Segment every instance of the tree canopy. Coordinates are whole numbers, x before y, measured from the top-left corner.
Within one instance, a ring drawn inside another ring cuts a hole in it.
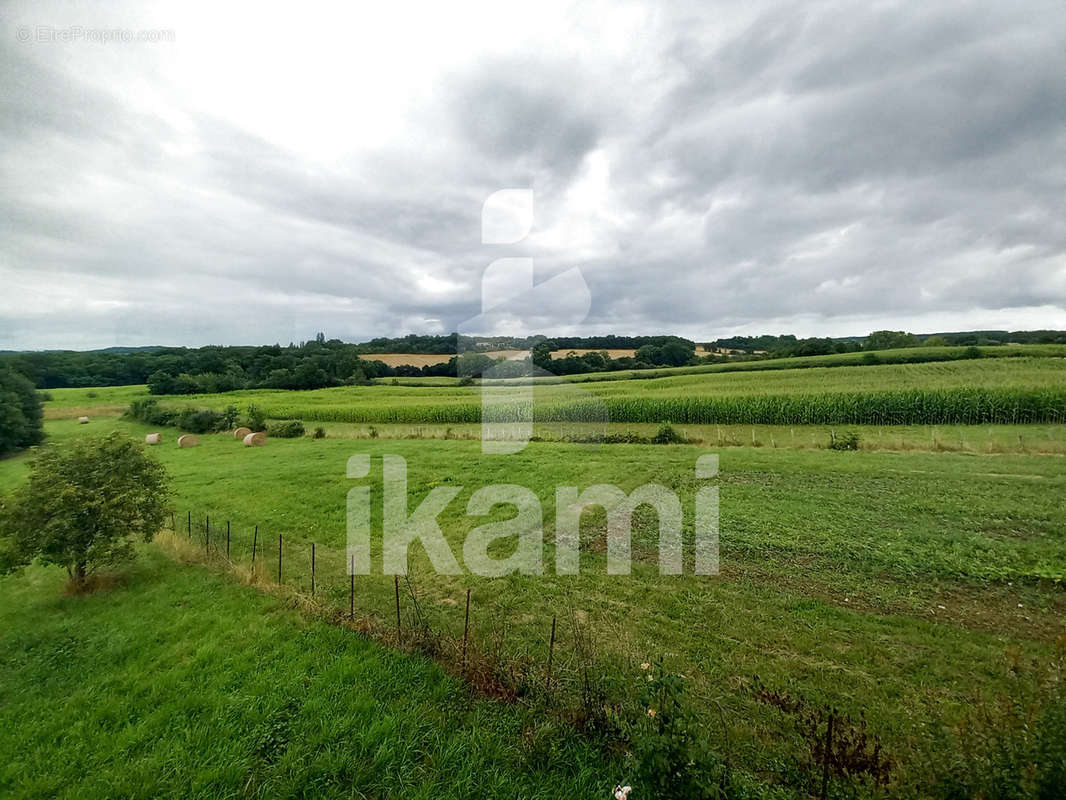
[[[43,439],[42,414],[41,403],[33,383],[24,376],[0,364],[0,455],[40,443]]]
[[[162,527],[168,510],[169,478],[163,466],[140,444],[117,432],[104,436],[89,436],[41,449],[29,463],[29,479],[0,502],[0,573],[15,570],[36,558],[42,563],[64,566],[75,584],[81,584],[95,569],[133,558],[135,540],[149,541]]]

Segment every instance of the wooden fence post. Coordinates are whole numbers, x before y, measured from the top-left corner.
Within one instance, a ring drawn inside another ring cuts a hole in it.
[[[187,532],[190,539],[191,537],[191,510],[187,512]]]
[[[398,575],[394,575],[395,602],[396,610],[396,620],[397,636],[399,641],[401,635],[401,622],[400,611],[399,590]]]
[[[469,626],[470,606],[471,591],[469,587],[466,592],[466,605],[464,627],[464,632],[462,650],[461,673],[465,675]]]
[[[823,771],[821,791],[821,800],[826,800],[828,791],[828,786],[830,770],[830,764],[832,748],[832,739],[834,718],[835,710],[831,710],[828,718],[826,736],[823,753]]]
[[[350,575],[350,618],[354,621],[354,555],[351,556]]]
[[[546,689],[550,689],[553,660],[553,653],[556,636],[556,616],[553,615],[551,632],[549,646],[549,650],[547,666],[546,685]]]
[[[253,539],[252,558],[251,556],[252,569],[254,573],[255,560],[257,547],[258,531],[258,525],[255,525]]]

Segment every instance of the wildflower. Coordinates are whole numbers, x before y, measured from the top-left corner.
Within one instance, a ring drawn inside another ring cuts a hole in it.
[[[616,786],[614,792],[614,797],[617,800],[627,800],[629,794],[632,790],[632,786]]]
[[[646,714],[650,717],[655,717],[657,711],[653,708],[649,708]]]
[[[649,670],[651,666],[649,662],[645,662],[640,665],[641,670],[645,671]]]

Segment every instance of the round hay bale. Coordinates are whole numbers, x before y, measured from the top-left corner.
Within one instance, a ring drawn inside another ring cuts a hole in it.
[[[194,434],[186,434],[179,436],[177,441],[179,448],[189,448],[199,446],[199,441],[198,436]]]
[[[239,440],[243,440],[246,436],[252,433],[251,429],[246,427],[238,427],[234,432],[234,437]]]
[[[264,446],[267,440],[267,435],[262,432],[257,432],[253,433],[250,433],[243,438],[243,445],[247,447],[252,446]]]
[[[88,416],[80,416],[78,419],[78,423],[81,424],[88,424],[90,420]]]
[[[155,445],[160,444],[162,440],[160,433],[150,433],[145,436],[145,440],[146,444],[151,445]]]

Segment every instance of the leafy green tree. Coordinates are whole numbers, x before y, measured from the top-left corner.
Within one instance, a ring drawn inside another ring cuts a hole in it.
[[[149,393],[157,395],[170,394],[174,393],[175,380],[174,376],[161,370],[157,370],[150,375],[147,380],[147,384]]]
[[[922,346],[929,347],[933,347],[948,346],[949,344],[948,340],[942,336],[936,335],[928,337],[922,341]]]
[[[635,352],[635,358],[639,361],[648,364],[657,365],[662,364],[661,347],[651,344],[647,344],[638,348]]]
[[[555,348],[555,342],[544,341],[535,345],[532,349],[532,359],[533,365],[546,371],[552,371],[552,352]]]
[[[38,444],[43,440],[43,428],[41,403],[33,383],[21,374],[11,369],[0,367],[0,455],[22,448]]]
[[[80,586],[95,569],[132,559],[136,540],[150,541],[163,525],[168,510],[169,478],[164,467],[139,444],[118,432],[105,436],[85,437],[43,449],[29,462],[29,479],[0,505],[0,572],[10,572],[37,558],[43,563],[64,566],[73,583]]]
[[[864,345],[864,350],[880,350],[911,347],[917,346],[919,341],[916,335],[903,331],[895,331],[883,330],[873,332],[867,336]]]
[[[660,350],[661,363],[670,366],[682,366],[688,363],[693,359],[694,353],[694,345],[690,342],[676,340],[665,343]]]

